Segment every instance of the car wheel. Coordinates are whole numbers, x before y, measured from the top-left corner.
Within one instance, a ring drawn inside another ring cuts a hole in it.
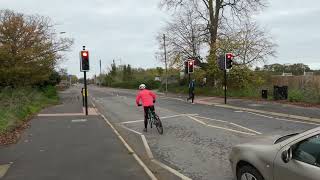
[[[237,174],[237,180],[264,180],[263,176],[262,176],[258,170],[251,166],[243,166],[242,168],[241,166]]]

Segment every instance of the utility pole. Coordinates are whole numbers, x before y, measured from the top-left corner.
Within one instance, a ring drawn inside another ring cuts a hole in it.
[[[165,91],[167,94],[168,88],[168,79],[167,64],[167,59],[166,44],[166,38],[165,34],[163,34],[164,46],[164,50],[165,64],[165,70],[166,76],[165,74],[166,78],[166,87]]]

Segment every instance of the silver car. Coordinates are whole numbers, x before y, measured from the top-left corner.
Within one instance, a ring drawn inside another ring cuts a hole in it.
[[[258,138],[254,142],[234,146],[229,157],[233,173],[237,180],[320,180],[320,127],[300,133],[291,134],[283,136],[271,136],[260,138]]]

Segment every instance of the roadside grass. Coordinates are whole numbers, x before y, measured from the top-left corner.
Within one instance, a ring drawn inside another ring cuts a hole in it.
[[[22,88],[16,89],[8,88],[0,89],[0,135],[11,131],[22,124],[32,116],[38,112],[42,109],[48,106],[54,104],[58,104],[59,100],[56,89],[57,88],[50,86],[42,88]]]

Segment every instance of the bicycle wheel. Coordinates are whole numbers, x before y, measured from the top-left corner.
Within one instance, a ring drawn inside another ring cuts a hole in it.
[[[163,134],[163,128],[162,123],[160,119],[156,114],[155,116],[155,121],[156,119],[155,124],[157,129],[159,133],[159,134]]]

